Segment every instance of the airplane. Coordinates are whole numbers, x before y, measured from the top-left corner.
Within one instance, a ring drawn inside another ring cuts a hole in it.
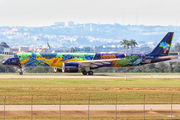
[[[93,71],[91,70],[103,67],[134,67],[149,64],[175,59],[175,56],[169,56],[169,54],[171,47],[174,32],[168,32],[151,53],[147,54],[140,54],[120,53],[20,53],[14,54],[9,58],[3,61],[1,65],[17,67],[20,69],[19,75],[23,75],[23,68],[28,67],[53,67],[55,72],[72,73],[82,72],[83,75],[93,75]]]

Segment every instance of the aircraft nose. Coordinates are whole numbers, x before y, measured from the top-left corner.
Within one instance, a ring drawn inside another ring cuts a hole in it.
[[[3,60],[2,65],[5,65],[7,63],[4,61]]]
[[[3,61],[2,64],[3,65],[9,65],[9,59],[7,59]]]

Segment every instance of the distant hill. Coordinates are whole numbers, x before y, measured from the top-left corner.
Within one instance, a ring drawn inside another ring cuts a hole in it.
[[[173,45],[180,40],[180,27],[178,26],[155,26],[133,25],[128,25],[112,24],[114,25],[106,24],[98,24],[88,23],[86,24],[80,24],[69,26],[60,26],[56,25],[40,27],[12,27],[6,26],[0,27],[0,42],[6,42],[10,47],[27,46],[32,47],[30,48],[46,47],[47,45],[47,40],[51,44],[52,48],[61,47],[69,47],[73,46],[74,47],[82,45],[86,46],[113,45],[119,45],[119,41],[123,39],[135,39],[138,43],[143,45],[147,45],[147,42],[154,42],[154,44],[157,44],[164,36],[167,32],[175,32],[174,37]]]

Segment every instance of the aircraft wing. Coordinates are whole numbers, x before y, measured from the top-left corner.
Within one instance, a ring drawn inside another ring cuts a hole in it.
[[[82,61],[78,61],[77,63],[82,66],[85,67],[94,67],[92,68],[97,67],[98,67],[98,65],[108,64],[112,64],[110,63],[113,62],[115,60],[122,60],[119,58],[117,59],[106,59],[96,60]]]

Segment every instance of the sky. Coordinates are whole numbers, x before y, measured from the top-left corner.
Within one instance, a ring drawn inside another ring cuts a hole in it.
[[[56,22],[63,22],[74,21],[75,24],[80,23],[93,23],[108,24],[112,24],[117,23],[125,25],[156,25],[167,26],[169,25],[180,26],[180,0],[0,0],[0,26],[47,26],[52,25]]]

